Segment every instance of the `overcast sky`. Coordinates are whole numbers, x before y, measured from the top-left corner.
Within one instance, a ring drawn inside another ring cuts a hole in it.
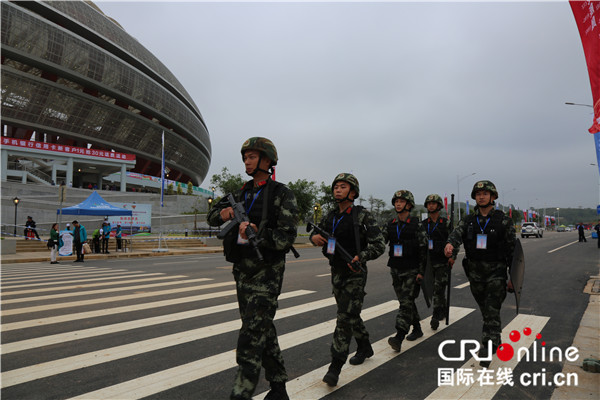
[[[353,172],[360,182],[362,198],[372,195],[388,202],[397,189],[410,189],[421,204],[429,193],[457,194],[457,178],[461,178],[460,197],[463,202],[477,179],[489,179],[497,185],[501,203],[526,207],[596,207],[599,201],[599,175],[592,134],[587,133],[593,118],[591,107],[569,106],[565,102],[592,104],[589,78],[578,30],[567,0],[558,2],[510,3],[436,2],[330,3],[246,2],[238,3],[182,2],[97,2],[101,9],[154,54],[174,73],[199,107],[211,136],[212,163],[202,187],[209,188],[211,176],[227,166],[231,173],[244,174],[239,147],[250,136],[264,136],[272,139],[280,153],[276,179],[285,183],[302,179],[330,183],[339,172]]]

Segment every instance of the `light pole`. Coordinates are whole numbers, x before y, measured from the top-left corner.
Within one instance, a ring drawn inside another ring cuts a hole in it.
[[[459,186],[461,181],[467,178],[476,174],[475,172],[461,178],[460,179],[458,174],[457,177],[457,194],[459,206],[458,207],[458,219],[460,222],[461,218],[461,214],[460,199],[461,199],[460,195],[460,191]]]
[[[599,177],[599,198],[598,205],[600,205],[600,174]],[[594,163],[590,163],[591,166],[593,166],[597,167],[598,165]]]
[[[560,225],[560,211],[559,213],[560,208],[556,208],[558,214],[557,219],[557,229]]]
[[[16,197],[12,199],[15,206],[15,210],[14,215],[15,213],[14,231],[14,235],[16,238],[17,232],[17,207],[20,201],[21,200],[17,197]]]
[[[213,198],[211,197],[207,199],[208,203],[208,210],[210,211],[212,206],[213,200]],[[210,226],[209,227],[209,237],[211,237],[212,230]],[[213,195],[214,197],[214,194]]]
[[[507,190],[506,192],[504,189],[502,192],[503,207],[502,209],[503,213],[505,210],[506,196],[505,198]],[[508,191],[508,193],[509,193],[516,190],[516,188],[513,188]]]

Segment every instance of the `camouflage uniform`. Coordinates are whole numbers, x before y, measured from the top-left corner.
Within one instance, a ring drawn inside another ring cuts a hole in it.
[[[265,370],[265,378],[270,382],[284,384],[288,379],[277,338],[277,334],[273,321],[278,304],[277,299],[281,291],[285,266],[285,254],[293,244],[297,235],[298,211],[296,200],[291,190],[284,185],[273,181],[269,178],[257,186],[251,181],[247,182],[238,194],[234,194],[236,201],[244,203],[249,220],[259,228],[257,235],[262,240],[259,245],[264,261],[259,261],[252,246],[238,244],[238,229],[234,228],[224,239],[224,247],[227,260],[233,263],[233,270],[242,325],[239,334],[236,352],[236,360],[239,366],[230,398],[250,399],[257,384],[262,366]],[[229,204],[218,203],[208,212],[207,220],[210,225],[218,226],[223,223],[219,212]]]
[[[332,275],[331,281],[334,295],[337,305],[337,321],[331,348],[332,358],[345,362],[349,353],[349,346],[353,336],[357,342],[369,341],[369,335],[360,316],[363,304],[365,293],[364,289],[367,281],[367,273],[353,272],[337,252],[332,256],[326,255],[326,245],[322,252],[328,257]],[[361,250],[359,256],[363,269],[367,269],[366,261],[375,259],[383,253],[385,249],[383,237],[372,215],[364,208],[359,206],[353,206],[341,213],[337,210],[330,212],[319,224],[320,228],[331,233],[337,240],[337,245],[343,246],[350,254],[357,255],[352,217],[352,208],[357,207],[360,231]],[[334,219],[340,223],[333,230]]]
[[[470,283],[470,289],[479,307],[483,318],[482,343],[486,349],[488,341],[492,342],[494,351],[500,343],[501,337],[501,328],[500,309],[506,295],[507,280],[508,276],[507,271],[513,256],[516,238],[515,228],[512,220],[501,211],[492,209],[486,217],[482,216],[477,206],[474,213],[463,217],[456,228],[449,236],[448,241],[456,250],[463,243],[465,247],[466,255],[463,261],[463,266]],[[477,234],[487,234],[487,249],[476,249]],[[475,190],[481,182],[475,184],[472,196],[474,198]],[[483,181],[485,186],[489,183],[498,196],[491,182]]]
[[[448,284],[450,269],[448,262],[448,258],[444,255],[444,247],[451,231],[450,221],[446,218],[439,216],[435,222],[429,217],[422,221],[422,225],[426,231],[428,240],[428,252],[431,265],[433,269],[434,276],[433,297],[433,312],[432,319],[439,321],[446,317],[447,302],[446,293],[446,288]],[[426,197],[425,204],[426,209],[429,202],[434,202],[439,205],[439,209],[443,208],[443,202],[439,195],[432,194]],[[459,249],[454,249],[452,258],[455,259]]]
[[[396,318],[395,327],[399,337],[404,338],[412,325],[419,326],[420,318],[416,305],[415,300],[419,293],[420,287],[416,280],[418,274],[424,275],[427,259],[427,236],[423,227],[416,217],[409,216],[405,222],[400,221],[396,218],[389,221],[384,232],[386,242],[390,244],[388,265],[392,278],[393,287],[399,302],[399,309]],[[394,257],[394,245],[403,245],[402,257]]]
[[[367,261],[378,258],[385,249],[383,237],[375,220],[367,210],[360,206],[351,205],[341,212],[338,207],[330,212],[320,223],[319,227],[323,230],[330,233],[336,239],[336,246],[342,246],[350,255],[357,256],[365,272],[351,270],[347,261],[342,258],[339,251],[335,250],[333,256],[327,253],[327,244],[323,246],[323,253],[329,260],[331,271],[332,291],[337,303],[337,320],[331,347],[332,362],[327,373],[322,380],[332,387],[337,384],[340,371],[348,356],[350,343],[353,336],[358,344],[356,355],[349,362],[354,365],[361,364],[365,359],[373,355],[368,332],[360,316],[363,304],[365,293],[364,289],[367,281]],[[342,173],[335,178],[331,187],[333,193],[336,182],[343,181],[351,185],[351,189],[346,198],[340,202],[352,202],[359,194],[359,186],[358,181],[352,174]],[[353,189],[357,195],[353,200],[348,197]],[[311,242],[313,236],[318,233],[314,231],[311,235]],[[359,238],[355,238],[357,229]],[[360,248],[360,253],[357,247],[357,241]]]

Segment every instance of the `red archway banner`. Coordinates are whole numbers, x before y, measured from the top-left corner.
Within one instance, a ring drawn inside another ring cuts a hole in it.
[[[592,93],[594,109],[594,121],[588,132],[595,134],[600,132],[600,1],[578,1],[570,0],[570,4],[577,24],[580,35],[587,64]]]

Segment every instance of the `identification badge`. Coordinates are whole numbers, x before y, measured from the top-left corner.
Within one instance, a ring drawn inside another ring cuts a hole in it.
[[[428,248],[429,250],[433,250],[434,246],[433,240],[429,239],[428,242]]]
[[[487,249],[487,235],[485,234],[477,234],[476,249]]]
[[[249,241],[248,239],[243,239],[239,233],[238,232],[237,244],[240,245],[248,245]]]
[[[394,245],[394,249],[393,251],[394,257],[402,257],[403,253],[403,245]]]
[[[336,239],[331,237],[328,239],[327,248],[327,254],[332,255],[335,253]]]

